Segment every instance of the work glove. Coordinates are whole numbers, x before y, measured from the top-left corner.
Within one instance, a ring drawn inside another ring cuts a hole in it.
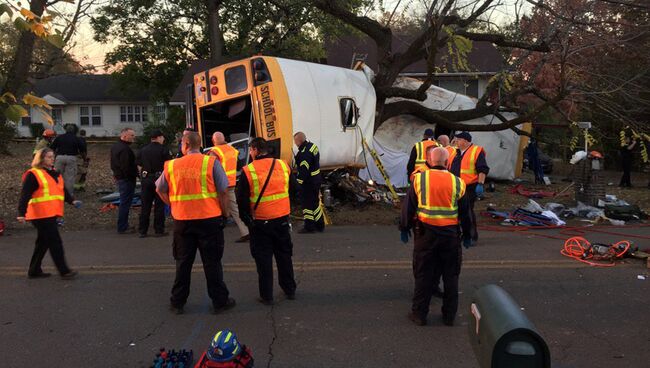
[[[479,184],[476,185],[475,192],[478,197],[483,197],[484,191],[484,185],[479,183]]]
[[[463,246],[465,249],[469,249],[472,245],[472,241],[471,238],[464,238],[462,242]]]
[[[400,233],[400,237],[402,242],[405,244],[407,244],[411,235],[411,234],[410,230],[402,230]]]
[[[79,200],[75,200],[74,202],[73,200],[73,206],[78,209],[82,207],[83,202]]]

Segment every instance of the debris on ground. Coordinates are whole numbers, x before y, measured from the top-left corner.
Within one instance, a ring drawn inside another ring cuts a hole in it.
[[[561,196],[566,196],[571,195],[565,191],[559,192],[558,193],[549,191],[535,190],[528,190],[525,186],[521,184],[517,184],[510,189],[510,193],[514,194],[518,194],[525,197],[530,198],[547,198]]]
[[[379,202],[394,205],[393,195],[387,187],[373,182],[372,180],[366,181],[352,174],[345,170],[335,170],[325,176],[326,185],[329,189],[334,200],[331,206],[335,206],[337,201],[342,202],[349,202],[349,201],[362,203],[367,202]]]
[[[566,240],[563,248],[559,253],[567,257],[592,266],[603,267],[611,267],[616,265],[616,261],[626,257],[630,257],[632,253],[636,251],[637,247],[630,241],[624,240],[611,244],[591,243],[586,239],[582,237],[573,237]]]

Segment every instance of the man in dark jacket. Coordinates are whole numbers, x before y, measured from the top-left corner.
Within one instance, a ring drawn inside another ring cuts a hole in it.
[[[135,161],[135,155],[130,146],[135,140],[135,131],[131,128],[124,128],[121,132],[119,141],[114,144],[111,148],[111,169],[118,186],[120,196],[120,200],[117,225],[117,230],[119,234],[123,234],[127,233],[129,229],[128,222],[129,211],[133,200],[138,172]]]
[[[55,138],[50,147],[54,151],[56,156],[55,165],[55,169],[60,172],[64,180],[66,190],[72,194],[74,193],[74,185],[76,181],[77,169],[77,156],[80,155],[85,160],[87,152],[86,143],[76,135],[77,127],[73,124],[65,124],[66,133]]]
[[[141,238],[146,237],[149,226],[152,206],[154,207],[154,230],[156,236],[164,236],[165,221],[164,210],[164,204],[162,200],[156,193],[156,187],[155,182],[162,173],[164,168],[164,162],[171,159],[171,152],[163,145],[165,138],[161,131],[156,129],[150,133],[151,142],[138,151],[136,158],[136,164],[140,168],[141,188],[141,201],[142,205],[140,214],[138,231]]]
[[[318,147],[311,142],[307,141],[305,134],[302,132],[297,132],[294,136],[294,142],[298,148],[298,152],[295,157],[295,163],[297,166],[297,176],[296,180],[299,186],[299,193],[301,204],[303,210],[304,226],[298,233],[311,233],[324,231],[324,216],[319,197],[322,180],[319,161],[320,157]]]

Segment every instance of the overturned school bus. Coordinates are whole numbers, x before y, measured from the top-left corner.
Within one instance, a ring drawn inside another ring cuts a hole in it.
[[[187,127],[198,130],[202,137],[204,148],[212,145],[210,138],[213,132],[221,131],[240,152],[240,159],[247,160],[247,145],[250,137],[261,137],[272,143],[275,156],[291,163],[293,156],[293,133],[301,131],[319,147],[321,167],[329,168],[364,164],[362,137],[372,143],[376,98],[372,84],[364,72],[312,63],[265,56],[256,56],[212,68],[194,75],[193,84],[188,85],[186,108]]]

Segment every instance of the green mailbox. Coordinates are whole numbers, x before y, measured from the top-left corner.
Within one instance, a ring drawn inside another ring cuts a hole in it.
[[[469,317],[469,337],[479,364],[483,368],[550,368],[550,356],[548,346],[518,305],[506,291],[495,285],[486,285],[478,290],[472,300]]]

